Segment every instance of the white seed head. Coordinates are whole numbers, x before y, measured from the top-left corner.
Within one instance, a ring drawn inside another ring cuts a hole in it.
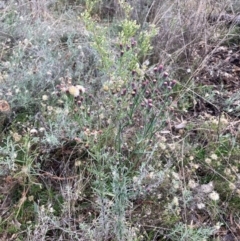
[[[43,95],[42,98],[43,101],[47,101],[48,100],[48,96],[47,95]]]
[[[69,87],[68,90],[70,94],[71,95],[75,97],[78,97],[80,93],[79,89],[75,86],[73,86],[73,85]]]
[[[33,128],[33,129],[30,130],[30,134],[33,135],[38,133],[38,131],[37,130]]]
[[[217,160],[218,158],[219,157],[215,154],[213,154],[209,157],[213,160]]]
[[[219,194],[215,191],[211,191],[213,192],[209,193],[208,197],[214,201],[220,200],[219,199]]]
[[[198,209],[202,209],[205,208],[205,204],[203,203],[197,203],[197,207]]]
[[[212,181],[207,184],[205,184],[201,185],[199,190],[201,191],[199,192],[206,193],[211,193],[213,191],[214,187],[214,185]]]

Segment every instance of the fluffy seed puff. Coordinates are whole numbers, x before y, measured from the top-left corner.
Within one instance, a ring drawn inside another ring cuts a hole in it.
[[[81,94],[79,93],[85,93],[85,91],[86,91],[84,87],[80,85],[77,85],[75,86],[72,85],[68,87],[68,90],[69,94],[75,97],[77,97]]]

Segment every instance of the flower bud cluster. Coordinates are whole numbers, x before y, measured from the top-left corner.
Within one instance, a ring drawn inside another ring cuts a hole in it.
[[[121,43],[119,45],[120,53],[120,57],[123,57],[125,53],[131,50],[135,50],[137,46],[137,41],[133,38],[132,38],[129,43],[125,44]]]
[[[134,102],[134,98],[139,98],[140,96],[142,100],[141,103],[141,107],[144,108],[150,109],[155,106],[157,107],[160,105],[165,104],[170,101],[172,101],[172,93],[173,87],[177,84],[177,80],[171,80],[168,73],[164,72],[164,68],[162,63],[153,69],[153,77],[146,76],[141,80],[138,79],[137,71],[132,69],[132,80],[128,88],[124,86],[121,91],[121,96],[129,95],[133,100],[129,101],[132,103]]]

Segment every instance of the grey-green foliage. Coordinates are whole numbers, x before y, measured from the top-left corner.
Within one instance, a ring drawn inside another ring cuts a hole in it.
[[[112,167],[112,178],[113,176],[112,185],[113,194],[114,196],[113,213],[115,221],[114,226],[114,230],[117,240],[122,241],[122,240],[126,240],[125,238],[127,234],[126,219],[126,210],[129,204],[129,196],[127,172],[127,167],[120,168],[116,168],[116,166]]]
[[[224,102],[219,104],[223,106],[223,110],[230,114],[234,116],[240,116],[240,110],[239,103],[240,103],[239,99],[240,95],[240,91],[236,91],[238,92],[231,94],[231,96],[223,101],[221,102]]]
[[[14,169],[16,166],[15,165],[17,154],[16,146],[12,140],[10,136],[6,138],[6,139],[4,142],[4,146],[0,146],[0,176],[5,175],[10,171],[14,170]]]
[[[46,91],[51,94],[55,89],[56,84],[60,83],[59,79],[66,76],[70,76],[74,83],[87,82],[90,78],[97,75],[96,69],[97,55],[92,49],[89,44],[88,34],[78,18],[77,14],[70,10],[59,17],[65,18],[59,26],[59,22],[53,19],[42,20],[44,19],[37,18],[34,22],[30,22],[31,16],[31,12],[21,15],[16,7],[16,13],[9,10],[3,17],[4,21],[0,26],[6,34],[13,36],[15,40],[12,47],[5,46],[4,53],[0,67],[0,71],[4,77],[4,82],[0,84],[4,89],[3,98],[8,100],[14,106],[25,106],[27,109],[32,103],[40,104],[39,100]]]
[[[176,225],[173,230],[168,236],[172,241],[193,241],[206,240],[213,234],[214,230],[213,228],[207,227],[199,227],[199,228],[189,225],[182,223],[180,223]]]
[[[42,140],[43,143],[47,143],[51,146],[57,146],[61,144],[64,139],[74,139],[77,135],[79,131],[79,127],[78,123],[72,120],[68,114],[66,108],[62,109],[58,108],[59,112],[58,113],[54,113],[52,114],[53,118],[46,123],[48,127]]]

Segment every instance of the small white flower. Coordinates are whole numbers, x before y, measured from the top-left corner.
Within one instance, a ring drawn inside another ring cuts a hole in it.
[[[212,160],[217,160],[218,158],[219,157],[215,154],[213,154],[210,156]]]
[[[190,179],[188,183],[188,186],[192,189],[196,188],[198,185],[193,179]]]
[[[51,112],[51,110],[52,112],[54,108],[51,106],[47,106],[47,110]]]
[[[229,176],[230,174],[231,176],[231,169],[229,168],[225,168],[224,173]]]
[[[226,118],[222,117],[221,118],[220,120],[221,124],[226,125],[228,124],[228,120]]]
[[[194,163],[192,163],[190,164],[193,169],[197,170],[200,166],[201,165]]]
[[[173,199],[172,203],[176,206],[179,206],[179,201],[177,197],[175,196]]]
[[[11,134],[13,135],[12,136],[15,142],[17,142],[21,140],[22,136],[20,135],[16,132]]]
[[[34,196],[32,195],[30,196],[28,196],[28,200],[30,201],[34,201]]]
[[[216,125],[220,124],[218,123],[220,122],[216,119],[212,119],[214,120],[211,120],[211,124]]]
[[[29,167],[27,166],[23,166],[21,171],[26,174],[29,173]]]
[[[210,165],[212,161],[210,158],[206,158],[205,161],[206,163]]]
[[[49,209],[50,214],[51,213],[55,212],[54,211],[54,210],[51,206]]]
[[[163,198],[162,197],[162,194],[158,194],[157,197],[159,199]]]
[[[202,209],[205,208],[205,204],[203,203],[197,203],[197,207],[198,209]]]
[[[101,120],[104,119],[104,114],[102,112],[99,116],[99,117]]]
[[[166,145],[163,143],[159,143],[159,146],[161,150],[166,150]]]
[[[40,133],[45,132],[45,128],[44,127],[40,127],[39,130],[39,132],[42,132]]]
[[[43,95],[42,98],[43,101],[47,101],[48,100],[48,96],[47,95]]]
[[[236,185],[234,183],[230,183],[229,186],[229,187],[231,190],[235,190],[236,189]]]
[[[176,144],[168,144],[169,149],[172,151],[174,151],[176,148],[177,147]]]
[[[35,129],[31,129],[30,132],[31,135],[34,135],[38,133],[39,132]]]
[[[232,171],[236,173],[238,172],[238,167],[236,166],[232,166]]]
[[[148,179],[153,179],[154,177],[154,172],[150,172],[147,176]]]
[[[79,160],[75,162],[75,166],[78,167],[82,165],[82,162]]]
[[[219,161],[218,161],[214,164],[217,166],[221,166],[223,164]]]
[[[219,194],[215,191],[213,191],[207,196],[214,201],[220,200],[219,199]]]
[[[236,192],[240,198],[240,190],[238,189],[236,189]]]
[[[139,178],[136,176],[133,177],[133,182],[136,183],[139,181]]]
[[[215,226],[214,225],[215,230],[219,230],[223,224],[219,222],[217,222]]]
[[[172,183],[172,185],[174,189],[178,189],[180,186],[179,181],[175,181],[175,179]]]

